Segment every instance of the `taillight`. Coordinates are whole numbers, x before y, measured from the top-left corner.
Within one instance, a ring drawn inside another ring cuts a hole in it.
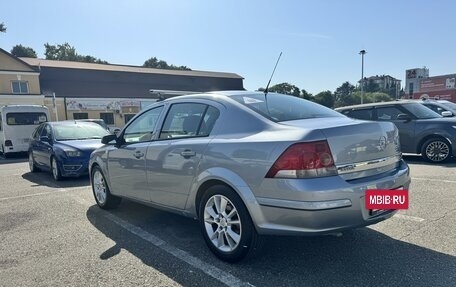
[[[5,140],[5,146],[9,147],[12,146],[13,146],[12,141],[10,140]]]
[[[323,177],[337,175],[337,173],[329,146],[326,140],[320,141],[294,144],[289,147],[285,151],[276,161],[270,169],[266,176],[268,178],[308,178]]]

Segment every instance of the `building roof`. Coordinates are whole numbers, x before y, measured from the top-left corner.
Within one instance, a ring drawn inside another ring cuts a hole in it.
[[[0,53],[4,54],[9,57],[18,62],[24,65],[29,69],[33,71],[35,71],[35,68],[34,68],[28,63],[20,58],[13,55],[5,50],[1,48],[0,49]]]
[[[134,66],[110,64],[103,64],[68,61],[49,60],[36,58],[31,58],[21,57],[20,60],[31,66],[40,67],[60,68],[69,69],[92,70],[119,72],[126,72],[146,74],[151,74],[172,75],[183,76],[206,77],[227,78],[244,79],[240,75],[233,73],[202,71],[190,70],[192,71],[147,68],[138,66]]]

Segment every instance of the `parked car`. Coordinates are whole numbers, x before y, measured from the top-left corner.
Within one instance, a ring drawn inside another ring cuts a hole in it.
[[[400,100],[396,101],[349,106],[338,108],[336,110],[349,117],[359,119],[386,122],[393,122],[399,130],[401,148],[402,152],[407,153],[421,154],[424,159],[431,162],[442,162],[450,159],[456,152],[456,119],[452,118],[444,118],[430,109],[425,107],[419,102],[412,100]]]
[[[450,104],[456,105],[448,101],[440,101],[432,100],[426,99],[428,100],[418,100],[418,102],[434,111],[435,112],[444,117],[452,117],[456,116],[456,107],[452,107]]]
[[[54,179],[57,181],[62,179],[62,177],[73,176],[80,176],[88,173],[88,165],[90,154],[97,148],[102,147],[101,138],[109,134],[109,132],[96,123],[72,121],[64,121],[60,122],[52,122],[44,123],[37,127],[31,138],[28,151],[29,155],[29,165],[31,173],[40,170],[44,170],[51,171]]]
[[[108,126],[103,119],[79,119],[75,120],[71,120],[69,121],[84,122],[91,122],[95,123],[99,125],[108,131],[110,131],[110,130]]]
[[[252,253],[261,241],[259,236],[267,234],[310,235],[326,234],[377,223],[394,215],[395,210],[366,210],[364,203],[365,190],[369,188],[390,189],[408,189],[410,183],[409,168],[401,157],[397,130],[392,123],[353,120],[321,105],[292,96],[271,93],[230,91],[177,97],[159,102],[147,108],[129,122],[119,135],[108,135],[101,140],[107,145],[92,153],[89,165],[93,192],[97,205],[104,209],[116,207],[124,197],[156,207],[198,219],[204,239],[212,252],[223,261],[235,262]]]
[[[446,100],[437,100],[437,102],[442,104],[447,107],[451,109],[451,110],[455,115],[456,109],[456,103]]]
[[[79,119],[74,121],[83,122],[92,122],[98,124],[108,131],[109,132],[113,134],[119,133],[121,129],[117,127],[113,126],[108,126],[103,119]]]

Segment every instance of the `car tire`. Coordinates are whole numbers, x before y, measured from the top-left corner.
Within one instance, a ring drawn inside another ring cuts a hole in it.
[[[28,154],[29,160],[29,166],[30,172],[35,173],[39,171],[39,168],[37,167],[33,157],[33,155],[31,151],[29,151],[29,156]]]
[[[103,209],[112,209],[117,207],[121,203],[122,198],[117,196],[112,195],[108,186],[106,182],[105,178],[101,169],[99,166],[94,166],[92,170],[91,177],[91,182],[93,194],[96,202],[99,207]]]
[[[434,163],[444,162],[450,160],[452,152],[450,143],[446,139],[437,137],[426,140],[422,146],[421,153],[423,158],[427,161]]]
[[[59,181],[62,180],[62,177],[60,169],[57,161],[55,157],[52,157],[51,160],[51,172],[53,177],[55,181]]]
[[[209,188],[203,195],[199,204],[199,221],[201,230],[206,243],[215,256],[224,261],[231,263],[237,262],[249,257],[255,255],[262,245],[262,239],[257,233],[248,211],[242,200],[236,192],[227,186],[217,185]]]

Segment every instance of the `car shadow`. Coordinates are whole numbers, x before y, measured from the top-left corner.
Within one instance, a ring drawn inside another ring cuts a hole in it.
[[[147,265],[161,272],[184,286],[195,285],[188,273],[188,268],[175,268],[181,261],[138,236],[128,233],[117,223],[112,220],[112,216],[152,234],[199,259],[231,274],[244,281],[257,286],[437,286],[456,286],[456,257],[399,240],[368,228],[363,228],[347,232],[341,237],[328,236],[312,237],[265,237],[266,243],[260,254],[250,260],[236,264],[228,264],[216,259],[207,248],[201,235],[198,223],[194,220],[147,207],[125,200],[118,209],[109,212],[99,209],[95,204],[87,210],[86,215],[91,224],[106,236],[114,241],[115,245],[98,256],[102,261],[117,255],[123,249],[131,253]]]
[[[430,166],[436,166],[447,167],[451,168],[452,167],[456,167],[456,157],[452,157],[452,158],[445,162],[439,163],[432,163],[428,162],[425,160],[419,155],[414,155],[406,154],[408,155],[403,155],[403,159],[408,163],[411,164],[423,165]]]
[[[34,173],[29,172],[22,174],[22,178],[36,185],[41,186],[45,186],[53,188],[68,188],[88,186],[90,185],[90,180],[88,176],[83,176],[75,178],[64,178],[59,181],[55,181],[52,176],[50,172],[42,171]]]
[[[6,164],[17,163],[28,162],[27,153],[14,153],[12,154],[8,154],[8,157],[6,157],[2,154],[0,154],[0,165]]]

